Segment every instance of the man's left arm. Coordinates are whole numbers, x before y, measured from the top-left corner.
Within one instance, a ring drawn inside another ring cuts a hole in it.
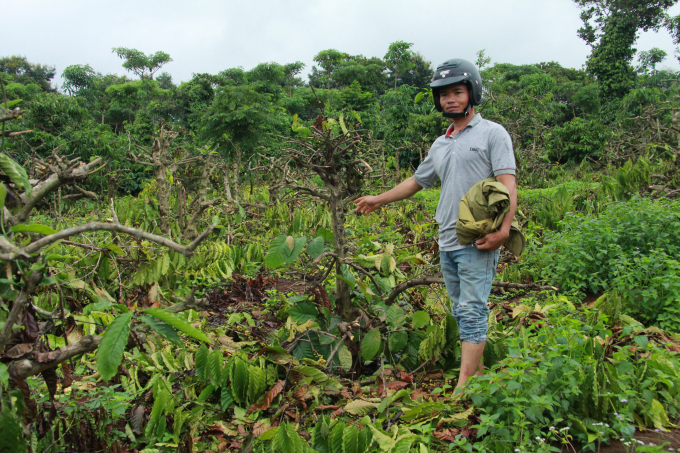
[[[497,181],[505,185],[509,192],[510,200],[510,210],[506,215],[498,231],[486,235],[476,241],[478,250],[493,251],[498,250],[509,236],[513,219],[517,208],[517,192],[515,176],[510,174],[504,174],[496,176]]]

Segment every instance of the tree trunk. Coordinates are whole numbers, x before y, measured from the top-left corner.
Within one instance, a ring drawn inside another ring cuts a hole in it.
[[[167,176],[168,173],[173,174],[174,170],[167,162],[167,151],[169,144],[165,136],[165,131],[161,128],[160,136],[153,141],[152,152],[153,162],[156,164],[154,168],[155,172],[155,177],[157,184],[158,203],[161,225],[161,230],[165,235],[170,235],[170,221],[169,223],[170,210],[169,201],[171,188]]]
[[[234,200],[233,199],[231,192],[229,178],[229,168],[228,164],[224,164],[223,169],[223,181],[226,199],[230,202]]]
[[[342,275],[341,265],[346,257],[347,247],[347,240],[345,232],[345,216],[342,195],[342,189],[341,184],[339,184],[327,185],[330,196],[329,206],[332,218],[332,225],[334,236],[335,252],[338,258],[336,262],[336,274]],[[351,298],[350,289],[346,283],[340,279],[336,279],[336,311],[344,321],[354,321],[360,314],[359,310],[351,302]]]
[[[237,204],[239,201],[239,179],[238,177],[241,165],[241,151],[239,146],[236,146],[236,158],[233,167],[234,171],[233,180],[233,187],[234,185],[233,196],[234,200]]]

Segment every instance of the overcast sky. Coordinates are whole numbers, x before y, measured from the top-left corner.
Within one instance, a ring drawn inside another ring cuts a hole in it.
[[[412,49],[421,53],[436,65],[454,56],[474,60],[476,51],[484,48],[493,61],[517,64],[557,61],[564,66],[578,68],[584,64],[591,49],[575,34],[581,25],[578,6],[571,0],[420,0],[416,2],[399,0],[306,0],[117,0],[20,0],[2,5],[3,15],[14,25],[0,45],[0,56],[19,54],[27,57],[31,62],[54,65],[59,76],[65,67],[74,64],[90,64],[97,72],[125,74],[120,59],[110,51],[112,47],[131,47],[150,54],[162,49],[175,60],[162,69],[171,73],[176,83],[190,79],[193,73],[216,73],[224,69],[239,66],[249,69],[260,63],[273,61],[283,64],[300,60],[307,65],[306,72],[312,68],[313,58],[319,51],[332,48],[352,54],[383,57],[390,43],[399,40],[414,43]],[[680,66],[673,55],[674,47],[668,32],[641,34],[636,47],[639,51],[658,47],[670,54],[662,66],[680,70]],[[670,9],[670,14],[680,14],[680,4]]]

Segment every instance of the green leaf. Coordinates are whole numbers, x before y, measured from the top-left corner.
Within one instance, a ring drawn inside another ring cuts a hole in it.
[[[307,302],[302,302],[295,305],[288,309],[288,313],[297,324],[303,324],[309,320],[317,321],[318,311],[313,303]]]
[[[124,254],[123,250],[117,245],[115,244],[110,244],[105,247],[106,248],[112,251],[116,254],[120,256],[123,256]]]
[[[373,359],[380,349],[382,341],[380,331],[377,327],[367,333],[363,339],[361,345],[362,353],[364,360],[369,361]]]
[[[2,211],[5,205],[5,201],[7,193],[7,189],[4,183],[0,183],[0,211]]]
[[[19,224],[10,228],[10,232],[29,232],[41,234],[47,236],[56,233],[57,231],[46,225],[40,224],[35,224],[27,225]]]
[[[381,450],[386,451],[391,451],[396,445],[396,441],[382,432],[375,428],[373,425],[369,424],[368,427],[372,432],[374,440],[376,441]]]
[[[323,237],[319,236],[312,240],[307,246],[307,251],[310,256],[315,259],[324,252],[324,248],[325,242]]]
[[[103,301],[88,305],[83,308],[83,315],[87,316],[88,315],[94,311],[101,311],[113,306],[113,304],[107,300],[103,300]]]
[[[47,261],[72,261],[80,259],[79,257],[70,255],[52,254],[48,254],[44,256]],[[41,284],[45,284],[42,281]]]
[[[292,129],[295,132],[306,138],[310,135],[311,135],[311,131],[309,128],[302,126],[299,127],[293,126]]]
[[[457,322],[451,313],[447,313],[446,318],[446,328],[445,337],[447,343],[451,343],[457,340],[459,335]]]
[[[179,331],[188,335],[200,341],[204,341],[209,343],[213,342],[204,333],[193,327],[187,322],[181,319],[174,314],[160,308],[151,308],[144,310],[144,313],[151,315],[169,324]]]
[[[395,303],[393,303],[389,308],[386,314],[386,322],[394,328],[399,327],[402,323],[405,314],[403,310],[400,306]]]
[[[649,341],[648,337],[644,335],[638,335],[640,336],[635,336],[634,339],[635,343],[641,348],[645,350],[647,349]]]
[[[280,425],[280,426],[272,440],[272,451],[276,452],[295,453],[302,453],[303,449],[302,440],[293,427],[289,423],[285,422]]]
[[[198,402],[202,402],[206,400],[207,400],[207,398],[211,396],[215,389],[215,388],[212,384],[208,384],[199,395],[197,399]]]
[[[220,386],[221,380],[221,375],[223,362],[223,358],[222,353],[219,349],[215,349],[209,353],[207,360],[206,373],[209,380],[212,385],[216,388]]]
[[[348,426],[343,433],[343,453],[364,453],[359,451],[359,440],[358,442],[359,435],[359,431],[356,427],[352,426]]]
[[[234,404],[234,400],[231,394],[228,389],[223,387],[221,390],[220,400],[221,406],[223,411],[226,411],[233,402]]]
[[[414,100],[414,103],[419,103],[423,98],[425,94],[424,92],[421,92],[417,94]]]
[[[339,118],[339,122],[344,135],[348,135],[349,132],[344,120],[344,114],[341,114]]]
[[[340,275],[336,275],[336,278],[339,279],[347,284],[350,290],[354,289],[356,285],[356,281],[352,278],[353,279],[349,279],[345,277]]]
[[[408,341],[408,336],[407,332],[403,331],[399,331],[397,332],[393,332],[390,336],[388,342],[389,347],[392,352],[398,352],[402,350],[406,345]]]
[[[272,269],[278,268],[284,264],[293,262],[301,252],[306,242],[306,238],[293,238],[292,236],[280,235],[273,240],[265,257],[265,264]]]
[[[324,242],[329,243],[333,243],[334,241],[334,233],[330,230],[322,227],[318,229],[317,234],[318,236],[323,238]]]
[[[231,383],[232,396],[237,403],[240,404],[245,403],[247,397],[248,379],[248,366],[240,356],[236,356],[232,370]]]
[[[197,376],[202,379],[206,380],[206,373],[207,361],[209,352],[207,346],[203,342],[198,349],[195,356],[195,367]]]
[[[8,385],[9,375],[7,366],[4,363],[0,362],[0,383],[6,388]]]
[[[412,323],[412,328],[417,329],[429,324],[430,320],[430,316],[427,312],[423,311],[418,311],[413,314]]]
[[[347,346],[343,343],[338,350],[337,354],[339,362],[342,367],[345,371],[349,371],[352,367],[353,361],[352,355]]]
[[[145,316],[141,318],[141,321],[147,325],[156,332],[165,338],[172,343],[183,348],[183,344],[175,329],[170,325],[151,316]]]
[[[266,387],[266,375],[265,370],[259,367],[254,366],[249,367],[248,397],[249,402],[253,403],[261,396],[264,391]]]
[[[25,169],[6,154],[0,151],[0,169],[5,175],[9,177],[12,182],[19,187],[24,189],[29,197],[32,191],[32,187],[28,181],[28,175]]]
[[[97,368],[102,378],[107,382],[116,375],[119,366],[122,361],[124,351],[128,338],[132,316],[132,312],[120,315],[114,319],[105,331],[100,342],[97,353]]]

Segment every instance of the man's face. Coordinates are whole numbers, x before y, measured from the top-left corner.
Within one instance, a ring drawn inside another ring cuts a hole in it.
[[[460,83],[443,87],[440,91],[440,102],[444,111],[450,113],[460,113],[465,111],[469,101],[469,91],[465,83]]]

